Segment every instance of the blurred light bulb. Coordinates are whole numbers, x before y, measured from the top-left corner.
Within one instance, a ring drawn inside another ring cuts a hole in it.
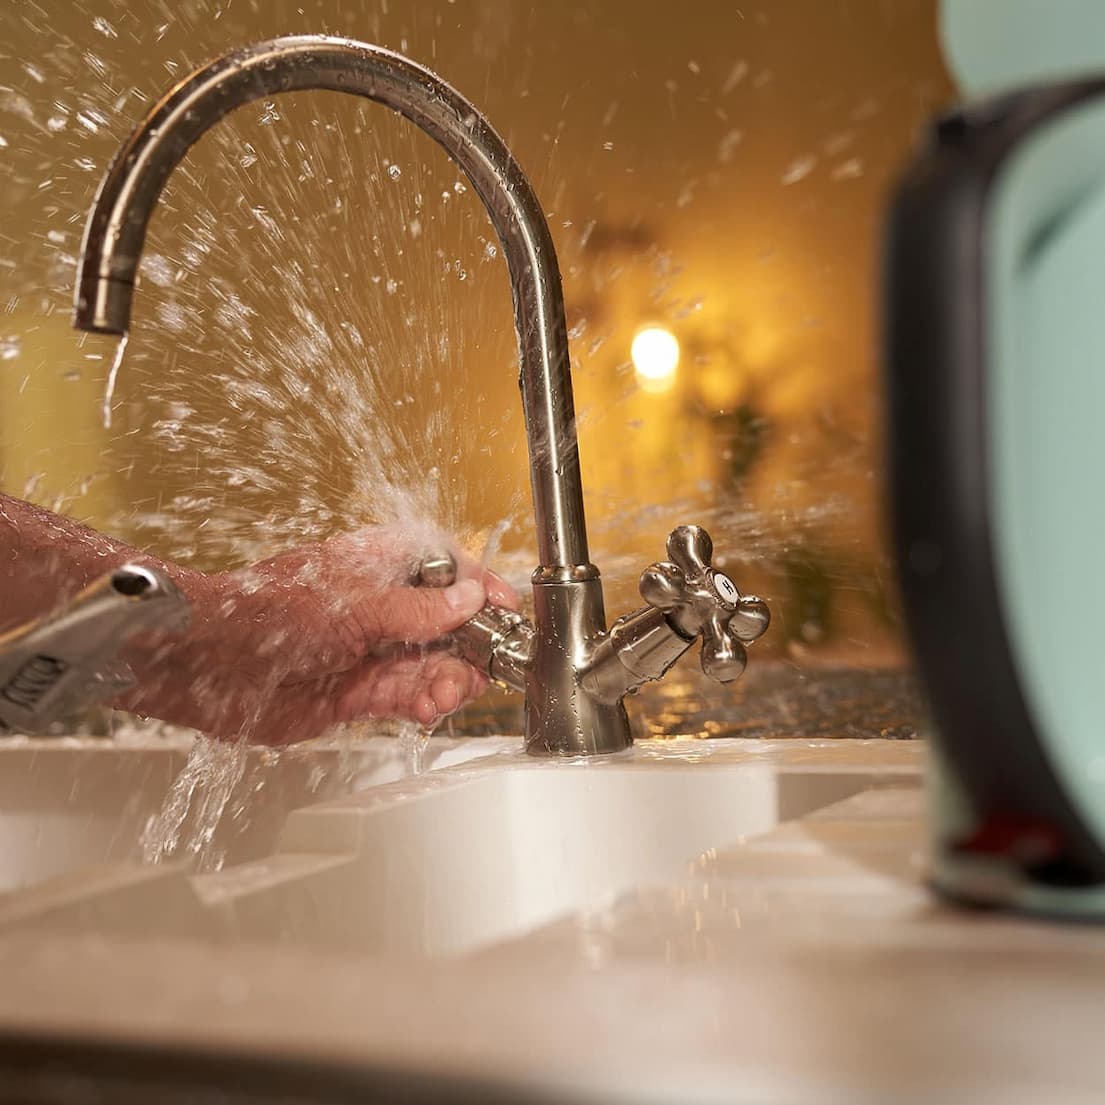
[[[639,331],[633,339],[631,346],[631,356],[639,386],[644,390],[653,393],[661,393],[670,390],[674,383],[680,352],[678,340],[673,333],[663,327],[648,327]]]

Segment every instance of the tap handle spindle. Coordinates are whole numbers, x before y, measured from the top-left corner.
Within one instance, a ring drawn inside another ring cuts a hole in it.
[[[457,651],[461,657],[501,686],[520,692],[525,691],[525,669],[533,649],[533,628],[523,615],[515,611],[488,603],[479,613],[450,635]],[[449,551],[444,549],[427,553],[415,567],[411,581],[414,586],[447,587],[457,579],[457,562]]]
[[[702,636],[701,664],[704,672],[718,682],[730,682],[742,675],[747,663],[745,645],[760,637],[768,627],[771,617],[766,603],[756,596],[743,595],[728,576],[712,567],[713,542],[706,530],[696,525],[682,525],[673,530],[667,541],[668,561],[654,563],[642,573],[639,587],[641,595],[649,605],[663,611],[669,623],[685,639]]]

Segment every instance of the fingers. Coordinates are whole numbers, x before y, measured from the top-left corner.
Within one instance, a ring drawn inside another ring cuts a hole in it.
[[[483,582],[489,601],[493,604],[515,610],[520,609],[520,599],[513,587],[494,572],[486,569],[483,573]]]
[[[375,717],[406,718],[427,726],[452,713],[479,694],[486,687],[486,681],[467,664],[452,655],[436,653],[424,658],[407,657],[374,664],[356,672],[347,673],[336,703],[337,720],[352,721]]]
[[[374,593],[355,605],[355,612],[369,642],[384,641],[399,641],[409,643],[423,643],[436,639],[457,628],[476,614],[486,602],[487,594],[481,580],[463,579],[446,588],[395,587]]]
[[[482,693],[489,684],[486,678],[455,656],[445,653],[432,653],[423,657],[407,656],[384,661],[371,661],[341,675],[272,687],[254,709],[234,709],[205,725],[209,735],[269,745],[285,745],[318,737],[335,724],[374,719],[409,719],[429,728]]]

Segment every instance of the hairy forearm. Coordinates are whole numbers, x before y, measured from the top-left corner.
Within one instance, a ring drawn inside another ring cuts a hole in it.
[[[8,630],[21,623],[49,612],[74,595],[85,586],[123,563],[135,562],[158,568],[172,578],[191,601],[206,586],[203,575],[160,560],[129,545],[106,536],[76,521],[12,497],[0,495],[0,631]]]
[[[143,712],[162,713],[157,699],[164,694],[164,671],[180,673],[185,661],[210,638],[217,615],[220,593],[216,579],[158,558],[105,535],[74,520],[11,497],[0,495],[0,631],[6,631],[58,608],[87,585],[125,563],[139,563],[159,570],[173,580],[189,602],[190,622],[187,634],[168,637],[154,630],[130,641],[124,655],[138,678],[138,686],[120,698],[118,705]]]
[[[184,634],[151,630],[129,641],[123,655],[137,682],[114,705],[218,735],[282,743],[316,735],[335,723],[373,717],[409,717],[426,724],[479,693],[487,681],[439,642],[480,610],[489,595],[512,606],[516,600],[509,588],[471,562],[469,576],[442,590],[408,586],[409,563],[420,547],[402,534],[368,528],[296,549],[238,571],[207,574],[168,563],[80,524],[17,499],[0,495],[0,631],[54,610],[93,581],[128,561],[146,565],[166,573],[189,600],[190,622]]]

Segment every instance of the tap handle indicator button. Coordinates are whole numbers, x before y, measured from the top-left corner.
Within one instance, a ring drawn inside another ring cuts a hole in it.
[[[702,637],[701,665],[705,673],[719,682],[729,682],[741,676],[747,663],[745,646],[764,634],[771,620],[767,604],[755,596],[743,595],[730,578],[712,567],[713,543],[708,533],[700,526],[684,525],[673,530],[667,542],[668,561],[653,564],[641,575],[640,592],[647,603],[663,611],[672,628],[687,639]]]
[[[716,570],[713,574],[713,585],[720,598],[730,604],[736,604],[742,596],[730,577]]]

